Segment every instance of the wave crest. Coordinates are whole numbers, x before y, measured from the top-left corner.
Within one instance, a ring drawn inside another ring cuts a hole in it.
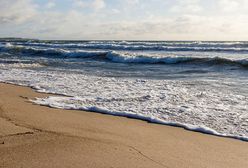
[[[27,47],[23,46],[13,45],[9,43],[4,44],[6,45],[0,45],[0,51],[6,52],[14,54],[19,54],[27,56],[38,56],[51,58],[55,57],[64,59],[69,58],[79,58],[84,59],[82,58],[99,59],[106,59],[106,60],[118,63],[136,63],[143,64],[141,63],[150,64],[197,64],[220,65],[234,65],[243,67],[248,69],[248,59],[235,59],[219,57],[210,57],[202,56],[204,57],[186,56],[176,56],[172,55],[172,56],[168,55],[169,53],[160,54],[142,53],[142,54],[130,52],[112,51],[100,51],[78,50],[70,50],[55,48],[43,48]]]
[[[169,56],[163,57],[159,56],[143,55],[126,53],[114,52],[110,52],[106,55],[107,59],[108,59],[114,62],[123,63],[149,63],[154,64],[158,63],[163,64],[170,64],[189,63],[207,64],[216,65],[237,65],[245,67],[248,67],[248,59],[243,59],[237,60],[224,58],[218,57],[191,57]]]
[[[148,51],[150,50],[155,51],[153,50],[160,51],[181,51],[204,52],[239,52],[243,53],[244,52],[248,52],[248,43],[242,42],[142,42],[113,41],[91,41],[89,42],[83,41],[81,42],[55,42],[51,43],[43,42],[20,42],[15,44],[19,45],[30,46],[42,47],[65,48],[94,49],[117,50],[133,50],[135,51],[140,50],[144,50]]]

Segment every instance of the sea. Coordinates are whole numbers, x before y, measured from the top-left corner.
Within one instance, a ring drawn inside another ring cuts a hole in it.
[[[52,93],[56,95],[45,98],[37,98],[31,101],[38,104],[61,109],[73,109],[127,117],[144,120],[149,122],[180,127],[190,130],[219,136],[230,137],[248,142],[248,42],[228,41],[219,42],[211,41],[69,41],[17,39],[0,39],[0,82],[9,83],[31,87],[39,92]]]

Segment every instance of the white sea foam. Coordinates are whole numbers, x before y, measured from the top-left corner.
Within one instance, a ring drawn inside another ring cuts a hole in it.
[[[183,127],[187,129],[223,136],[232,137],[248,141],[248,115],[247,111],[248,107],[248,98],[244,95],[236,93],[229,86],[228,81],[216,81],[214,82],[205,80],[201,81],[186,81],[178,80],[174,81],[166,80],[150,80],[123,78],[116,78],[91,76],[75,73],[60,71],[38,71],[27,69],[11,68],[13,69],[1,69],[0,74],[0,81],[13,83],[30,86],[41,92],[55,93],[73,96],[71,97],[54,96],[42,99],[38,98],[32,102],[57,108],[70,109],[76,109],[92,111],[116,115],[132,117],[152,122],[177,126]]]
[[[109,52],[106,56],[108,59],[114,62],[131,63],[160,63],[173,64],[177,63],[190,61],[196,59],[198,58],[196,57],[188,57],[186,56],[182,57],[171,54],[171,56],[164,56],[160,54],[146,54],[134,53],[116,52]],[[170,55],[169,53],[168,55]]]
[[[32,68],[43,67],[44,65],[37,63],[14,63],[12,64],[0,64],[0,68]]]

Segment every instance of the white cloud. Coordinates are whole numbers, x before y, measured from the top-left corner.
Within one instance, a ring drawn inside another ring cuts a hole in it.
[[[104,0],[94,0],[92,3],[92,7],[96,10],[100,9],[105,8],[106,5]]]
[[[202,15],[202,13],[187,12],[183,12],[171,15],[158,15],[150,10],[150,17],[141,17],[141,13],[137,20],[135,15],[131,19],[116,15],[112,18],[113,14],[123,12],[121,8],[115,8],[102,12],[98,12],[92,11],[88,13],[82,12],[79,8],[90,8],[94,10],[99,10],[106,7],[106,4],[99,1],[91,1],[73,0],[74,4],[74,7],[66,11],[53,10],[40,8],[30,0],[0,0],[1,5],[0,8],[0,36],[13,36],[33,38],[52,39],[119,39],[142,40],[244,40],[248,39],[248,24],[246,12],[236,13],[233,12],[227,15],[223,12],[216,11],[215,10],[215,15]],[[186,7],[189,6],[186,11],[193,5],[200,6],[200,0],[180,0],[177,6],[184,4]],[[214,5],[220,9],[220,5],[225,6],[224,1],[221,4],[220,2]],[[236,0],[242,4],[246,1]],[[130,7],[135,9],[135,6]],[[227,0],[230,2],[234,0]],[[245,6],[241,9],[244,10]]]
[[[90,8],[94,10],[99,10],[105,8],[106,4],[104,0],[95,0],[91,1],[77,0],[73,0],[74,7],[75,6],[81,8]]]
[[[36,7],[38,7],[34,4],[33,4],[31,0],[7,0],[9,1],[4,0],[0,0],[0,24],[7,23],[12,23],[19,24],[27,21],[33,18],[36,14]]]
[[[112,9],[112,12],[115,14],[119,14],[120,12],[120,10],[116,9]]]
[[[56,5],[56,3],[51,1],[46,4],[46,8],[50,9],[55,7]]]
[[[242,8],[243,4],[243,1],[241,0],[219,0],[218,3],[222,11],[227,12],[231,12],[236,11],[241,8]]]
[[[134,5],[139,4],[140,0],[125,0],[127,4],[132,5]]]
[[[200,0],[176,0],[177,3],[175,3],[175,6],[170,9],[171,12],[182,13],[193,13],[200,12],[202,10],[202,6],[200,4]]]
[[[73,5],[77,7],[83,8],[88,7],[88,5],[85,1],[81,0],[73,0]]]

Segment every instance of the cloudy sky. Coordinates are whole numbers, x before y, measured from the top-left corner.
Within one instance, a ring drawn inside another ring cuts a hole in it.
[[[46,39],[74,39],[78,40],[97,39],[140,40],[248,40],[248,0],[0,0],[0,37],[20,37]]]

